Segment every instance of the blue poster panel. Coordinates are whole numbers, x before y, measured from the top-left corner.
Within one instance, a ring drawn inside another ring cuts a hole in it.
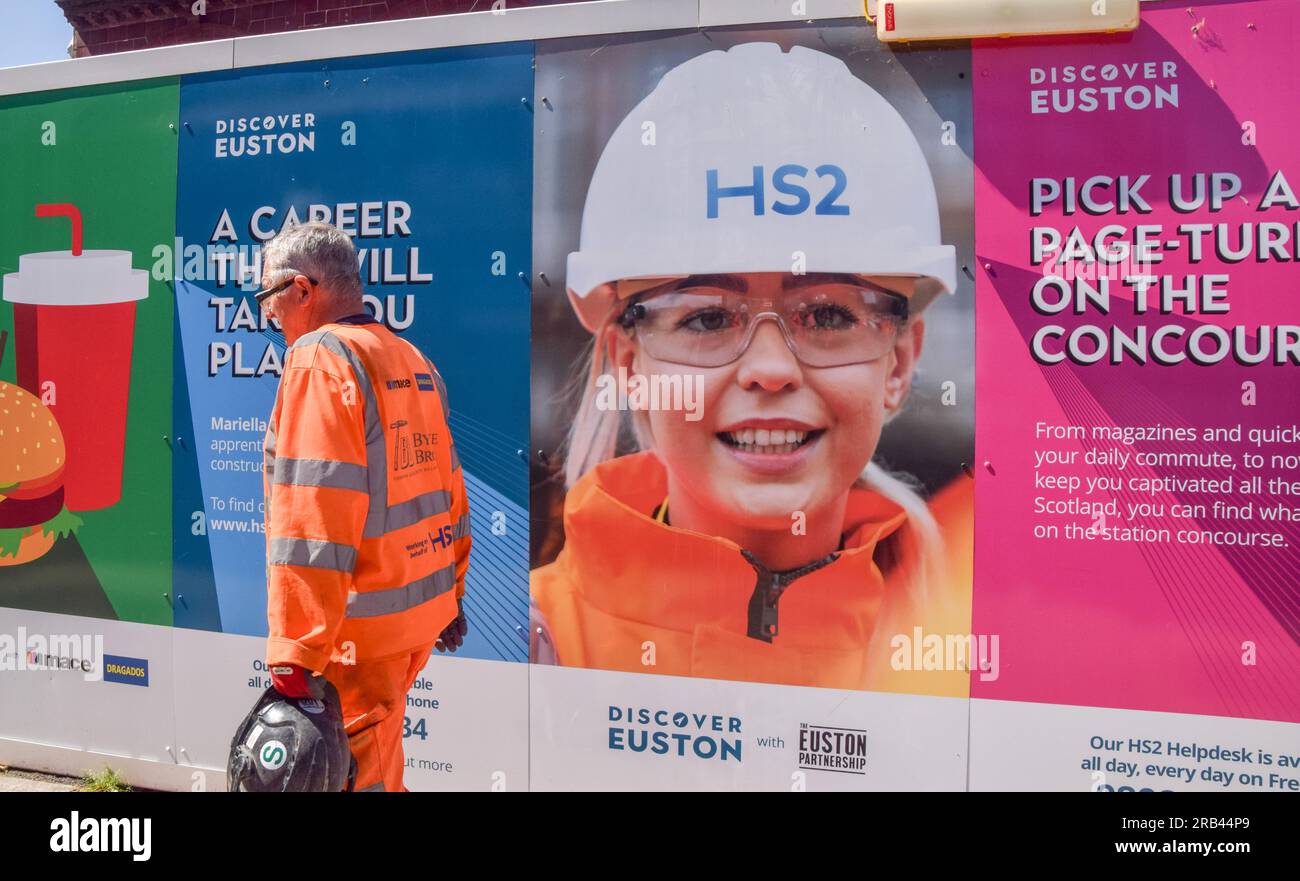
[[[527,471],[533,80],[531,44],[507,44],[302,63],[187,77],[182,81],[176,238],[169,260],[176,298],[174,520],[178,626],[258,636],[266,634],[265,561],[262,497],[262,440],[274,399],[285,349],[283,334],[260,314],[252,295],[259,288],[261,247],[286,226],[318,219],[334,224],[354,238],[369,312],[424,351],[447,382],[453,438],[463,462],[475,537],[465,605],[472,627],[461,657],[526,661]]]

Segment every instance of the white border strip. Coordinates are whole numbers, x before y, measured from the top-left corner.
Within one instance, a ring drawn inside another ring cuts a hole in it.
[[[234,39],[163,47],[0,69],[0,95],[7,95],[210,71],[230,69],[234,53]]]
[[[788,23],[864,17],[865,0],[611,0],[511,9],[508,1],[504,13],[486,11],[303,30],[125,52],[0,69],[0,96],[281,63],[443,47],[647,31],[690,29],[764,23]]]
[[[504,12],[485,11],[293,31],[126,52],[0,69],[0,96],[91,85],[283,63],[435,48],[569,37],[777,22],[793,24],[809,20],[862,17],[864,0],[610,0],[510,9],[508,0]]]
[[[732,25],[776,22],[794,24],[815,20],[842,18],[856,18],[865,20],[864,0],[699,0],[698,27],[716,27]]]
[[[269,64],[455,46],[475,45],[599,34],[612,34],[653,30],[694,29],[698,22],[698,0],[614,0],[512,9],[507,5],[503,12],[481,11],[357,25],[311,29],[234,39],[234,68]]]
[[[100,771],[107,765],[119,772],[123,782],[133,787],[169,791],[195,791],[195,784],[201,780],[204,791],[224,792],[227,787],[226,770],[156,761],[9,738],[0,738],[0,761],[13,768],[80,778],[86,771]]]

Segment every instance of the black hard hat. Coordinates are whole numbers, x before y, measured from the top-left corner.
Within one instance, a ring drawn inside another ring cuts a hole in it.
[[[271,687],[264,692],[238,728],[232,741],[228,769],[228,790],[234,792],[340,792],[352,787],[355,765],[344,728],[340,699],[334,686],[322,677],[312,676],[313,698],[287,698]]]

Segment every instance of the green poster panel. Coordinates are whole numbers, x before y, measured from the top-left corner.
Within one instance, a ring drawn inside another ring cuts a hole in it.
[[[0,273],[4,273],[0,315],[0,498],[0,606],[157,624],[172,624],[171,446],[173,294],[167,282],[154,280],[149,270],[161,253],[169,254],[174,240],[179,80],[165,79],[0,98]]]

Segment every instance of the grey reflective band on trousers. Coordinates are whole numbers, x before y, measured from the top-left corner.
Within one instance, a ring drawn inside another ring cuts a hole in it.
[[[269,473],[273,484],[346,489],[368,492],[366,466],[340,461],[276,457]]]
[[[385,792],[386,790],[384,782],[382,780],[371,785],[354,791],[359,792]]]
[[[319,540],[277,537],[270,540],[268,551],[268,563],[272,565],[291,565],[332,570],[347,573],[354,572],[358,552],[356,548],[343,544]]]
[[[374,617],[391,614],[415,607],[445,593],[454,588],[457,564],[453,563],[409,584],[395,588],[362,592],[349,592],[345,617],[350,618]]]

